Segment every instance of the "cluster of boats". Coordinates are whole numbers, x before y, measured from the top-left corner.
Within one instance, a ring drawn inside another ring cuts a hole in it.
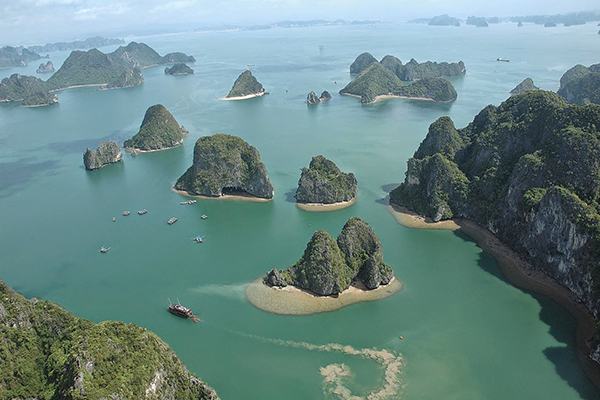
[[[194,204],[198,201],[196,200],[188,200],[186,201],[180,202],[181,205],[189,205]]]
[[[146,214],[147,212],[147,210],[145,209],[141,210],[139,210],[138,213],[140,215]]]

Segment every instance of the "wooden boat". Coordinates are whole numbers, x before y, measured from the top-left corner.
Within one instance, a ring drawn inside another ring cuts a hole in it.
[[[126,216],[130,215],[130,211],[125,211],[121,214],[124,216]]]
[[[147,212],[147,210],[145,209],[141,210],[139,210],[138,213],[140,215],[146,214]]]
[[[100,252],[103,253],[107,253],[108,251],[109,249],[110,251],[110,247],[107,248],[103,246],[100,248]]]
[[[208,216],[203,214],[203,215],[200,217],[204,220],[208,218]]]
[[[174,304],[170,302],[170,299],[169,302],[168,311],[173,314],[183,318],[194,318],[195,321],[197,321],[196,317],[195,317],[190,309],[181,305],[178,300],[178,304]]]
[[[167,222],[170,225],[174,224],[177,220],[177,218],[175,217],[170,218]]]

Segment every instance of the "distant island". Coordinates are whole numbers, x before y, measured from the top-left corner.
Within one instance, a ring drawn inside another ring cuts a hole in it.
[[[194,70],[192,69],[184,63],[183,62],[179,62],[174,64],[171,68],[167,67],[164,69],[165,74],[170,75],[181,75],[194,74]]]
[[[217,392],[188,370],[169,346],[154,333],[133,324],[110,321],[98,323],[76,317],[55,303],[35,298],[27,299],[0,280],[0,346],[3,350],[3,367],[0,371],[3,399],[73,399],[77,398],[112,399],[172,398],[190,400],[218,400]]]
[[[52,61],[47,61],[46,64],[42,63],[39,66],[36,71],[36,73],[48,73],[55,72],[55,69],[53,64]]]
[[[238,100],[261,96],[267,93],[260,82],[253,76],[250,70],[245,70],[236,80],[232,88],[229,93],[224,99],[231,100]]]
[[[436,16],[431,19],[428,23],[428,25],[433,26],[460,26],[460,22],[457,18],[451,17],[447,14],[443,14],[443,15]]]
[[[390,193],[390,203],[395,206],[403,206],[434,221],[439,221],[458,217],[467,218],[486,228],[538,271],[542,271],[571,291],[571,303],[583,303],[598,321],[600,314],[600,252],[600,211],[598,206],[600,198],[600,170],[598,164],[599,147],[596,125],[600,118],[600,108],[594,104],[569,104],[555,93],[541,90],[532,90],[509,98],[498,106],[487,106],[465,128],[456,129],[450,117],[442,117],[432,124],[427,135],[412,158],[408,160],[404,182]],[[600,328],[594,338],[587,337],[580,343],[595,361],[600,362]]]
[[[341,19],[333,20],[334,21],[319,19],[315,20],[282,21],[270,24],[258,25],[254,25],[246,27],[237,26],[232,28],[236,28],[240,30],[258,30],[284,28],[302,28],[318,26],[327,26],[350,25],[372,25],[382,23],[378,20],[355,20],[349,21]]]
[[[178,179],[174,186],[175,190],[179,191],[184,194],[208,197],[239,196],[251,199],[260,199],[269,200],[273,198],[274,192],[266,167],[261,161],[258,150],[237,136],[219,133],[214,135],[202,137],[197,140],[194,149],[193,165]]]
[[[58,51],[62,51],[97,48],[105,46],[125,43],[124,39],[109,39],[98,36],[90,38],[88,38],[82,41],[78,40],[70,42],[61,42],[49,43],[42,45],[28,46],[27,50],[39,53],[44,53]]]
[[[160,56],[157,52],[145,43],[139,43],[132,41],[126,46],[121,46],[112,53],[110,53],[113,57],[124,59],[128,59],[132,57],[138,64],[132,65],[143,69],[154,65],[169,64],[191,62],[196,62],[195,58],[180,52],[169,53],[164,56]]]
[[[447,77],[463,75],[466,71],[465,65],[462,61],[449,63],[444,61],[440,63],[428,61],[423,63],[418,63],[413,57],[407,64],[402,64],[401,60],[391,55],[387,55],[381,59],[380,64],[391,71],[402,81],[413,81],[426,78]],[[350,73],[354,75],[358,75],[370,66],[372,63],[378,61],[370,53],[366,52],[359,55],[350,66]]]
[[[138,133],[130,139],[124,142],[124,148],[127,150],[146,152],[153,151],[164,150],[179,146],[183,143],[183,136],[188,133],[183,126],[180,126],[171,113],[162,104],[158,104],[148,108],[146,112]]]
[[[83,162],[86,169],[90,171],[100,169],[109,164],[117,163],[122,161],[122,153],[119,145],[115,142],[101,142],[96,151],[88,147],[86,151],[83,155]]]
[[[443,78],[438,77],[432,78],[423,78],[409,85],[405,84],[391,71],[378,62],[374,62],[345,87],[338,92],[341,94],[352,95],[361,99],[361,103],[366,104],[371,103],[388,98],[402,98],[433,101],[438,102],[451,102],[457,99],[457,94],[451,82]]]
[[[42,57],[38,54],[21,47],[18,48],[9,46],[5,46],[0,48],[0,68],[7,68],[16,67],[27,66],[29,62],[38,60]]]
[[[321,230],[315,232],[307,245],[303,255],[294,265],[284,270],[273,269],[263,278],[262,283],[254,282],[247,290],[248,299],[255,306],[266,311],[283,314],[309,314],[317,312],[331,311],[356,302],[374,300],[390,296],[402,288],[402,284],[395,279],[392,268],[383,261],[383,251],[381,243],[372,228],[363,219],[352,217],[346,223],[336,241],[328,232]]]
[[[314,104],[318,104],[322,102],[327,101],[331,99],[331,94],[327,91],[323,91],[321,95],[318,98],[314,91],[311,91],[307,96],[307,104],[314,105]]]
[[[535,85],[532,79],[528,77],[528,78],[525,79],[509,92],[511,95],[515,95],[523,93],[530,90],[538,90],[539,88],[535,86]]]
[[[466,25],[474,25],[477,27],[487,27],[489,26],[485,18],[483,17],[469,16],[466,21]]]
[[[557,93],[564,98],[570,103],[579,104],[584,104],[591,103],[600,104],[600,64],[595,64],[588,67],[581,65],[577,65],[567,71],[560,79],[560,87]]]
[[[44,81],[36,77],[23,75],[15,73],[8,78],[4,78],[0,83],[0,103],[22,101],[22,106],[29,107],[52,105],[58,103],[58,99],[56,94],[50,92],[50,86]]]
[[[302,209],[310,211],[324,211],[343,208],[352,205],[356,197],[357,187],[357,180],[353,173],[347,173],[341,172],[335,163],[321,155],[312,158],[308,168],[302,168],[302,172],[295,195],[298,206]]]

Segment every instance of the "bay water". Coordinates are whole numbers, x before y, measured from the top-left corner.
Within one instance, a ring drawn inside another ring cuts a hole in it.
[[[458,127],[465,127],[486,104],[499,105],[516,85],[528,76],[542,89],[557,91],[561,75],[573,65],[599,63],[600,41],[596,25],[548,28],[534,25],[498,24],[488,27],[433,27],[411,24],[380,24],[249,31],[195,32],[130,39],[146,43],[162,54],[178,50],[195,56],[194,76],[166,76],[161,65],[142,70],[146,82],[135,88],[101,91],[88,87],[59,91],[59,105],[26,109],[13,104],[0,105],[0,278],[26,296],[52,300],[80,317],[95,321],[124,320],[154,331],[170,345],[191,370],[212,385],[223,399],[403,398],[408,399],[600,399],[577,362],[574,344],[574,320],[561,308],[545,298],[516,289],[504,280],[494,260],[460,232],[413,230],[399,225],[387,209],[386,195],[403,180],[407,162],[426,135],[429,124],[448,114]],[[392,266],[405,289],[385,300],[353,305],[334,312],[305,316],[280,316],[257,310],[245,300],[246,285],[272,268],[284,269],[297,261],[314,231],[323,228],[335,237],[353,215],[366,220],[380,237],[386,262]],[[195,140],[220,132],[239,136],[258,149],[275,188],[275,200],[266,203],[202,199],[193,205],[179,205],[186,199],[170,190],[176,179],[191,165]],[[394,99],[363,106],[358,99],[336,94],[350,79],[349,64],[365,50],[379,59],[390,53],[404,61],[465,61],[467,74],[451,78],[459,98],[450,104]],[[107,140],[121,142],[136,134],[147,107],[162,103],[190,133],[180,148],[132,157],[124,153],[124,162],[89,173],[82,166],[82,152]],[[358,201],[348,209],[327,213],[309,213],[296,208],[293,197],[301,169],[321,153],[358,178]],[[223,101],[236,77],[248,67],[271,94],[244,101]],[[179,319],[165,311],[169,298],[193,309],[200,323]],[[326,90],[334,96],[329,102],[308,107],[305,95]],[[0,70],[0,79],[15,73],[35,75],[36,61],[27,67]],[[57,69],[69,52],[55,52],[50,57]],[[202,245],[191,241],[194,236],[205,236]],[[165,222],[174,215],[179,221],[170,227]],[[105,255],[98,252],[101,245],[112,248]],[[135,211],[145,208],[149,213],[139,217]],[[510,59],[509,63],[496,62],[497,57]]]

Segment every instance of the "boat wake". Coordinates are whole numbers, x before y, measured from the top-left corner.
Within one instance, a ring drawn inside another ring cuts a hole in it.
[[[323,378],[323,392],[326,397],[333,397],[344,400],[373,400],[398,399],[404,386],[401,378],[405,364],[401,354],[385,349],[368,348],[362,349],[357,349],[351,346],[333,343],[322,345],[317,345],[304,342],[298,342],[287,340],[271,339],[240,333],[242,335],[257,340],[282,346],[305,349],[310,351],[327,352],[335,352],[347,355],[375,361],[383,371],[384,375],[383,381],[379,387],[372,391],[365,397],[360,397],[352,394],[346,383],[352,375],[350,367],[344,364],[330,364],[320,368],[320,373]]]
[[[225,285],[213,284],[205,285],[190,289],[192,292],[196,293],[212,295],[216,295],[232,299],[246,301],[246,297],[245,293],[248,285],[247,283],[242,283],[240,284]]]

